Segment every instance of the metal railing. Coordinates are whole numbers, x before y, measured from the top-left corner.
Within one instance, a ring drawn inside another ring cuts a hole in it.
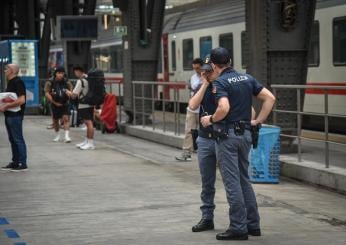
[[[281,134],[281,136],[297,139],[298,143],[298,161],[301,162],[302,160],[302,139],[313,141],[324,142],[325,160],[325,167],[329,169],[329,144],[346,145],[346,144],[339,143],[329,140],[329,117],[346,118],[346,115],[334,114],[330,114],[328,109],[329,105],[328,100],[329,102],[328,91],[331,90],[346,90],[346,86],[332,86],[310,85],[280,85],[274,84],[270,86],[273,90],[274,96],[277,97],[277,90],[282,89],[292,89],[296,90],[297,102],[297,111],[288,110],[284,110],[278,109],[275,103],[274,105],[273,112],[273,122],[275,126],[277,123],[277,114],[280,113],[295,114],[297,117],[297,135],[293,135]],[[303,112],[302,107],[301,98],[302,92],[300,91],[307,89],[318,89],[323,91],[324,101],[324,113],[308,112]],[[324,139],[322,140],[308,138],[301,135],[302,127],[302,115],[317,116],[324,117]]]
[[[133,122],[136,126],[139,117],[143,128],[151,125],[152,130],[156,130],[157,126],[162,128],[163,132],[169,131],[173,131],[175,135],[181,135],[181,125],[180,94],[180,90],[187,87],[187,83],[174,83],[147,81],[133,81],[133,108],[134,120]],[[173,105],[172,112],[168,112],[167,104]],[[156,117],[156,112],[160,111],[162,114],[162,119]],[[161,105],[162,109],[158,110],[156,107],[157,102]],[[145,92],[149,92],[150,90],[151,97],[145,96]],[[170,99],[171,92],[173,92],[173,97],[174,98]],[[165,94],[168,90],[169,95]],[[136,96],[139,92],[140,96]],[[151,124],[146,122],[151,121]],[[170,114],[171,118],[168,118]],[[150,120],[146,119],[150,118]]]

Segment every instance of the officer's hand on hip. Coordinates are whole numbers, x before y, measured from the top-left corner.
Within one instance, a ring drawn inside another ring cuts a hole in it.
[[[211,115],[209,115],[201,117],[201,123],[203,126],[204,127],[210,126],[211,124],[210,119]]]
[[[256,125],[260,124],[260,122],[256,120],[251,120],[251,126],[258,126]]]

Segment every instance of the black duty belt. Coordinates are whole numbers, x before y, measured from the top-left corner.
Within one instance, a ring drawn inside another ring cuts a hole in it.
[[[251,130],[251,123],[248,121],[236,121],[238,122],[233,122],[229,124],[229,128],[231,129],[236,127],[239,126],[245,128],[243,129]]]
[[[200,137],[210,139],[214,139],[214,134],[211,132],[204,132],[206,131],[199,130],[198,135]]]

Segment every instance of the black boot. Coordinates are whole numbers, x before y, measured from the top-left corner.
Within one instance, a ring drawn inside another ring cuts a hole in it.
[[[234,232],[230,229],[229,229],[222,233],[218,233],[216,236],[216,239],[219,240],[248,240],[248,233],[236,233]]]
[[[248,229],[248,234],[252,236],[261,236],[261,230],[259,229]]]
[[[213,220],[209,220],[205,219],[202,218],[196,225],[192,227],[192,232],[199,232],[208,230],[212,230],[214,229],[214,225]]]

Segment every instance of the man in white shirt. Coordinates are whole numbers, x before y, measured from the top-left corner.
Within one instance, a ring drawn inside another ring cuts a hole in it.
[[[84,141],[78,144],[76,144],[76,147],[81,149],[82,150],[91,150],[95,149],[94,142],[94,131],[93,122],[94,110],[94,106],[86,104],[80,103],[79,102],[78,109],[78,115],[83,121],[87,128],[87,133],[86,137]],[[86,95],[88,91],[88,87],[87,74],[85,74],[84,69],[78,66],[73,68],[74,74],[78,79],[76,85],[73,90],[73,91],[67,94],[72,97],[77,97],[81,98]]]
[[[194,149],[193,146],[193,136],[191,130],[197,130],[199,125],[199,108],[195,109],[197,110],[191,110],[188,106],[186,112],[185,131],[185,135],[183,145],[183,151],[180,156],[175,156],[176,160],[183,161],[191,161],[191,155]],[[192,97],[195,93],[201,82],[201,66],[203,65],[203,61],[201,58],[197,58],[193,60],[192,65],[193,69],[195,72],[195,74],[191,76],[189,89],[191,90],[191,95]]]

